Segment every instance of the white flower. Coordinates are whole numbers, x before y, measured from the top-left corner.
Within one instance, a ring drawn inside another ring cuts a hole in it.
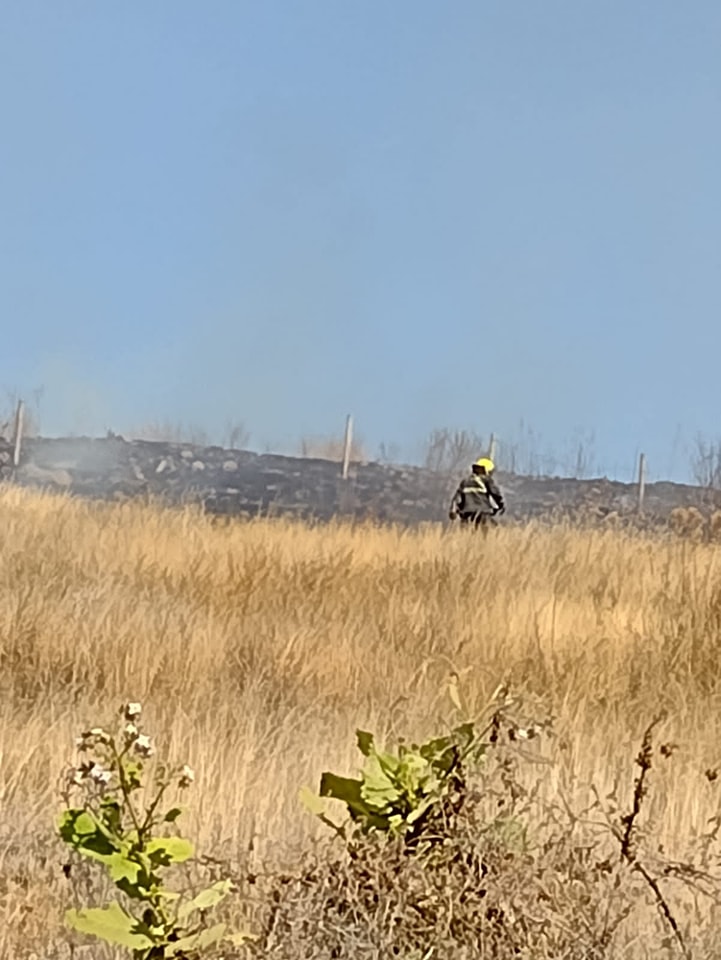
[[[193,770],[189,765],[185,764],[182,769],[179,782],[179,786],[182,788],[190,786],[195,781],[195,774]]]
[[[139,734],[134,742],[134,747],[137,753],[144,757],[148,757],[152,755],[154,751],[151,739],[148,735],[143,734]]]
[[[110,781],[112,775],[110,771],[105,770],[101,767],[95,764],[89,773],[89,777],[97,783],[103,785],[107,785]]]
[[[105,770],[93,760],[88,760],[76,768],[73,768],[68,771],[68,779],[71,784],[76,785],[81,785],[86,779],[90,779],[102,784],[107,784],[111,776],[110,772]]]
[[[94,727],[88,732],[90,737],[99,742],[103,744],[109,743],[110,737],[108,733],[104,731],[101,727]]]
[[[140,716],[142,710],[140,702],[128,702],[124,708],[124,715],[126,720],[131,721]]]
[[[131,742],[137,739],[139,732],[137,726],[133,723],[129,721],[124,728],[124,735],[127,741]]]

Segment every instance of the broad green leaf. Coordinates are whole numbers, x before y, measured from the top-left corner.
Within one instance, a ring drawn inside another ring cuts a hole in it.
[[[170,823],[174,822],[182,813],[182,808],[176,807],[171,809],[167,812],[163,818],[164,822]]]
[[[360,792],[362,800],[366,802],[372,811],[382,813],[398,802],[401,797],[401,793],[396,785],[389,777],[378,755],[372,755],[367,760],[363,769],[363,779]]]
[[[436,779],[432,767],[419,753],[407,753],[403,758],[399,766],[397,774],[398,781],[401,787],[411,796],[426,792],[430,786],[434,786]]]
[[[91,935],[103,940],[138,951],[152,947],[154,942],[145,934],[139,931],[137,921],[123,910],[117,902],[112,902],[107,907],[68,911],[66,917],[67,923],[79,932]]]
[[[233,885],[231,881],[226,879],[217,882],[199,893],[190,901],[183,904],[178,908],[177,917],[179,921],[185,920],[191,913],[210,909],[223,900],[233,889]]]
[[[109,860],[114,856],[116,852],[113,848],[109,848],[106,852],[97,851],[86,845],[80,846],[80,845],[75,848],[79,854],[107,866]]]
[[[66,809],[57,817],[56,824],[58,833],[63,841],[70,845],[74,846],[77,841],[77,836],[74,827],[75,821],[82,811],[77,809]]]
[[[227,925],[222,923],[212,927],[202,930],[195,934],[184,937],[165,946],[165,957],[172,957],[189,952],[198,952],[216,943],[224,937]]]
[[[309,812],[316,816],[321,817],[325,815],[326,809],[321,797],[316,794],[309,786],[302,786],[299,791],[299,799]]]
[[[62,837],[66,842],[76,844],[81,841],[84,837],[95,834],[97,830],[97,824],[93,816],[83,809],[74,808],[63,811],[58,820],[58,829]]]
[[[341,800],[347,805],[349,813],[354,820],[367,820],[367,826],[374,826],[383,827],[382,821],[377,821],[374,812],[364,800],[361,795],[362,782],[358,780],[338,776],[326,771],[321,777],[320,792],[321,796]],[[337,829],[329,820],[325,822]]]
[[[361,780],[339,776],[329,772],[324,772],[321,777],[320,792],[320,797],[329,797],[340,800],[350,805],[357,805],[364,808],[361,796]]]
[[[94,817],[86,811],[84,811],[75,819],[74,826],[74,831],[78,836],[91,835],[95,834],[97,831],[97,823]]]
[[[394,778],[397,774],[401,762],[400,758],[392,754],[386,752],[374,751],[369,760],[375,759],[389,778]]]
[[[111,878],[116,884],[122,881],[135,885],[138,880],[138,876],[141,871],[141,866],[136,862],[129,859],[121,853],[116,853],[108,858],[107,863],[108,870]]]
[[[82,809],[76,808],[67,808],[58,815],[56,819],[56,824],[58,831],[62,831],[64,829],[70,824],[83,812]]]
[[[357,743],[358,747],[364,756],[367,757],[374,751],[374,738],[373,734],[357,729],[356,734]]]
[[[184,862],[193,856],[194,850],[192,843],[184,838],[176,837],[154,838],[147,843],[145,851],[153,864],[166,866],[172,863],[179,863]]]
[[[105,827],[100,823],[87,811],[80,809],[71,809],[64,812],[58,820],[58,827],[61,838],[80,853],[91,858],[104,862],[118,850],[115,840]]]

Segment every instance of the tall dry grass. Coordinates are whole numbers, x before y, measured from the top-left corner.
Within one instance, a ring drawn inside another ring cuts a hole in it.
[[[233,858],[253,847],[253,856],[281,860],[318,829],[296,799],[299,786],[316,783],[323,768],[352,771],[356,765],[353,732],[358,725],[387,734],[435,732],[450,714],[443,682],[455,671],[471,707],[483,704],[501,679],[556,713],[556,736],[544,745],[543,788],[582,805],[590,780],[607,793],[618,778],[630,794],[633,760],[641,730],[661,709],[668,712],[659,735],[680,745],[671,765],[655,768],[648,810],[667,852],[680,855],[720,811],[721,784],[703,773],[720,765],[721,550],[716,546],[569,528],[509,527],[486,539],[428,528],[412,531],[349,525],[311,527],[267,520],[220,525],[192,510],[170,511],[140,504],[106,505],[6,488],[0,491],[0,868],[0,957],[53,957],[48,945],[63,943],[61,916],[69,895],[52,829],[59,779],[78,729],[107,717],[123,699],[141,700],[162,751],[197,768],[198,783],[190,795],[186,827],[204,852]]]

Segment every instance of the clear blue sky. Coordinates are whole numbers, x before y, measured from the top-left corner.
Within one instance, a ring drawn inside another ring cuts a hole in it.
[[[716,0],[511,1],[507,0],[304,0],[104,2],[3,0],[0,23],[0,387],[25,393],[43,386],[41,418],[45,433],[120,431],[153,420],[175,420],[219,431],[230,417],[246,421],[256,447],[291,448],[301,435],[334,433],[351,410],[371,453],[385,440],[411,459],[432,426],[450,425],[513,437],[522,417],[550,448],[561,450],[578,431],[595,434],[594,457],[609,475],[627,473],[639,448],[647,450],[653,475],[684,475],[685,449],[697,433],[721,436],[721,4]]]

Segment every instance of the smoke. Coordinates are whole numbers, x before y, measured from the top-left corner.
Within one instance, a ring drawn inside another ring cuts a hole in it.
[[[78,363],[64,356],[57,355],[43,361],[36,374],[36,380],[40,385],[40,397],[36,407],[40,433],[46,436],[97,436],[105,433],[108,428],[113,402],[109,390],[83,370]]]

